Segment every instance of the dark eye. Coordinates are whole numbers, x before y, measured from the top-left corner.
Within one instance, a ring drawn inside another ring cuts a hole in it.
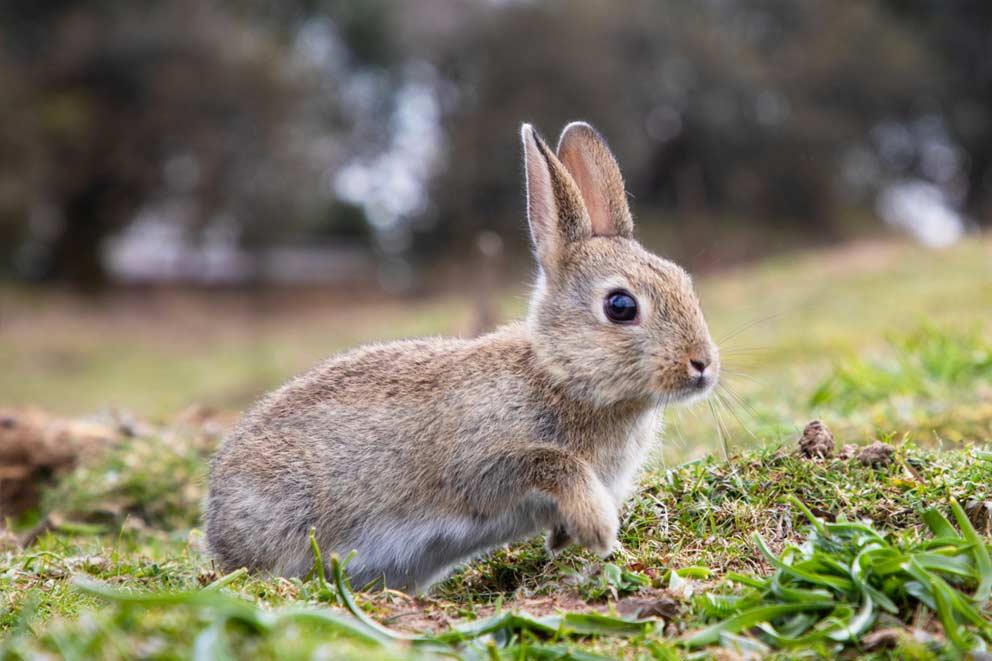
[[[632,323],[637,319],[638,313],[638,307],[635,298],[628,292],[624,290],[615,290],[607,295],[604,301],[604,310],[605,314],[610,321],[620,324],[627,324]]]

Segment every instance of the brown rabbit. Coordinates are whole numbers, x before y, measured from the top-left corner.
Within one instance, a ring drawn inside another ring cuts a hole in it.
[[[574,542],[607,556],[617,545],[618,512],[656,435],[660,405],[707,395],[719,376],[718,356],[687,274],[681,268],[644,250],[636,240],[619,168],[603,139],[588,124],[575,122],[564,129],[555,155],[529,124],[522,127],[529,223],[541,271],[525,319],[474,340],[426,339],[364,347],[330,359],[261,400],[244,417],[212,461],[206,520],[209,546],[225,570],[243,566],[289,576],[305,574],[313,563],[306,535],[312,526],[325,553],[358,551],[347,571],[357,587],[382,578],[390,588],[422,592],[457,564],[488,549],[548,530],[548,547],[553,553]]]

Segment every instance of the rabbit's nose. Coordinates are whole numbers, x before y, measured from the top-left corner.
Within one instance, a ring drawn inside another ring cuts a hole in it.
[[[711,361],[708,357],[702,356],[693,356],[688,359],[688,363],[689,371],[691,376],[701,376],[705,375],[707,369],[710,365]]]

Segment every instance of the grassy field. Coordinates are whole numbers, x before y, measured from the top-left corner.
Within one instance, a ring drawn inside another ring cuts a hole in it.
[[[605,563],[575,549],[549,560],[538,539],[498,551],[460,570],[425,598],[385,592],[353,595],[330,576],[291,581],[244,575],[217,576],[201,548],[200,516],[205,464],[234,408],[334,350],[372,339],[464,331],[472,326],[472,307],[461,299],[345,307],[342,296],[311,295],[297,300],[203,300],[166,294],[97,303],[6,290],[0,320],[0,403],[76,415],[126,410],[153,422],[81,466],[46,491],[39,511],[18,522],[26,528],[48,514],[46,530],[23,549],[9,536],[0,566],[0,658],[30,658],[40,653],[73,658],[392,658],[456,654],[466,658],[665,658],[752,655],[953,658],[992,643],[990,534],[992,519],[992,240],[974,239],[939,253],[904,244],[876,243],[784,258],[699,279],[702,301],[727,369],[719,398],[690,410],[670,411],[662,449],[624,513],[623,550]],[[795,446],[807,421],[823,419],[841,446],[883,440],[893,451],[874,464],[862,462],[854,449],[823,459],[800,457]],[[507,317],[521,314],[523,296],[509,296],[504,306]],[[194,404],[219,409],[213,416],[186,408]]]

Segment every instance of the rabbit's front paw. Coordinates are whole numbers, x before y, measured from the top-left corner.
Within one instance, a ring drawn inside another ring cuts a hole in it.
[[[548,533],[546,543],[546,548],[552,557],[556,556],[567,547],[574,543],[574,541],[564,526],[558,525],[551,529]]]
[[[574,515],[568,523],[568,533],[580,544],[594,553],[605,558],[612,554],[620,546],[617,537],[619,523],[617,511],[609,494],[603,488],[601,493],[592,494],[581,509]]]
[[[608,520],[576,522],[573,527],[573,533],[578,543],[597,555],[604,558],[610,556],[619,545],[617,538],[618,526],[614,515],[612,522]]]

